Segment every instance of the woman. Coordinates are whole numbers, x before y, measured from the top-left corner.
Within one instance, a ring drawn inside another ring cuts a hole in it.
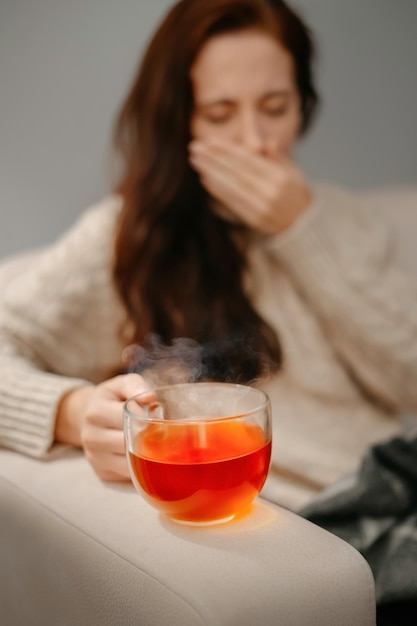
[[[88,211],[69,233],[43,253],[39,261],[7,287],[1,309],[0,444],[41,458],[48,455],[54,441],[82,447],[96,474],[103,480],[128,480],[122,428],[122,401],[171,374],[158,369],[159,356],[178,357],[181,373],[192,379],[216,379],[259,384],[272,396],[274,437],[273,462],[263,495],[294,510],[309,502],[316,493],[356,466],[367,446],[400,430],[399,411],[417,408],[417,287],[392,267],[385,230],[356,198],[332,187],[311,185],[293,161],[292,148],[311,123],[317,102],[312,71],[313,45],[309,30],[289,6],[279,0],[182,0],[170,11],[152,39],[118,119],[115,141],[123,160],[116,194]]]

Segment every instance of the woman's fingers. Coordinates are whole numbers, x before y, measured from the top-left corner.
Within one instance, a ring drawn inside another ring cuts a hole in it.
[[[197,144],[200,146],[197,150],[191,150],[190,160],[193,166],[203,177],[212,176],[227,179],[236,189],[247,192],[258,190],[260,185],[266,178],[265,170],[259,166],[258,159],[253,155],[249,153],[245,155],[238,155],[234,152],[221,149],[214,145]],[[265,165],[262,161],[260,165]]]
[[[232,143],[220,142],[205,144],[193,141],[190,145],[190,162],[199,174],[203,185],[209,193],[223,204],[250,227],[266,234],[278,233],[289,227],[307,208],[312,200],[310,190],[298,168],[288,159],[273,160],[247,150],[244,146]]]
[[[105,390],[108,397],[112,397],[116,400],[120,400],[124,401],[136,395],[150,390],[150,388],[146,381],[139,374],[133,373],[128,374],[119,375],[103,383],[99,386]]]
[[[201,182],[210,194],[226,206],[243,222],[252,228],[265,232],[274,231],[278,209],[276,205],[279,194],[279,181],[277,175],[272,183],[269,179],[255,179],[252,173],[242,173],[236,174],[223,168],[218,164],[200,168]]]
[[[99,477],[103,480],[129,480],[129,472],[125,452],[125,442],[123,428],[123,405],[125,401],[138,394],[143,394],[144,402],[149,402],[156,397],[144,379],[137,374],[129,374],[115,377],[96,386],[90,395],[83,411],[81,431],[81,441],[86,457]]]
[[[220,169],[214,169],[210,171],[204,172],[201,176],[202,184],[210,194],[232,210],[234,214],[249,226],[256,227],[258,220],[257,211],[253,209],[258,205],[256,195],[250,190],[244,189],[241,185],[226,173]]]
[[[98,426],[92,424],[85,428],[82,437],[82,443],[84,448],[88,448],[89,452],[104,452],[118,454],[125,454],[125,443],[123,430]]]
[[[215,164],[243,179],[248,173],[255,178],[266,176],[264,174],[275,176],[279,165],[279,161],[267,158],[249,150],[238,143],[213,141],[209,143],[197,142],[193,141],[190,145],[190,159],[192,160]]]
[[[95,472],[100,479],[106,481],[130,481],[130,475],[127,460],[125,455],[120,455],[108,453],[102,453],[91,458],[86,452],[86,457],[90,462]]]
[[[85,417],[86,422],[105,428],[123,430],[123,403],[127,400],[139,394],[141,403],[149,402],[155,398],[154,393],[144,379],[139,374],[129,374],[117,376],[97,386],[94,393],[90,398]]]
[[[269,213],[276,207],[271,207],[271,202],[275,202],[280,190],[280,183],[281,173],[278,165],[232,144],[228,147],[202,144],[197,151],[191,150],[191,162],[200,175],[201,181],[208,192],[229,208],[239,217],[250,226],[263,228],[264,214],[268,220]]]

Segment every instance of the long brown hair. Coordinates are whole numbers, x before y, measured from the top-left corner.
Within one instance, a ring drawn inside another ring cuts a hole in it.
[[[169,344],[177,337],[190,337],[202,346],[202,378],[247,382],[261,375],[265,369],[277,369],[281,363],[281,348],[275,333],[254,309],[244,291],[243,280],[246,263],[244,251],[235,243],[234,227],[219,218],[210,207],[210,199],[188,162],[187,147],[190,140],[190,121],[193,103],[190,69],[198,53],[209,38],[217,34],[257,26],[270,33],[286,47],[294,58],[297,83],[301,99],[302,133],[309,126],[317,100],[312,77],[313,44],[308,29],[297,15],[281,0],[181,0],[170,10],[151,40],[118,118],[115,130],[115,145],[122,158],[122,173],[117,190],[123,200],[115,248],[114,278],[119,293],[135,329],[133,340],[142,344],[150,334],[157,335],[163,343]]]

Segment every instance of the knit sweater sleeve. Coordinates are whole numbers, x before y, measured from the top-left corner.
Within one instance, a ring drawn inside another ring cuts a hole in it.
[[[47,457],[53,442],[56,411],[63,394],[69,390],[89,383],[99,376],[96,354],[99,350],[97,328],[105,329],[109,294],[109,252],[117,203],[111,199],[88,210],[70,231],[55,244],[36,254],[32,264],[4,285],[0,297],[0,445],[36,457]]]
[[[378,215],[372,212],[365,200],[335,188],[323,186],[318,188],[311,209],[286,233],[268,239],[265,244],[268,249],[288,271],[298,289],[320,322],[335,351],[362,389],[376,401],[394,410],[417,410],[417,281],[400,270],[393,260],[393,246],[387,230]]]

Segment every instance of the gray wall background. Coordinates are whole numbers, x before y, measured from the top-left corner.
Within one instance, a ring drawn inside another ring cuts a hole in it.
[[[101,198],[109,189],[109,152],[112,123],[143,49],[155,26],[173,1],[167,0],[0,0],[0,257],[50,242],[69,226],[88,204]],[[320,51],[319,84],[323,98],[321,114],[311,135],[298,147],[298,159],[310,177],[333,181],[354,188],[367,188],[417,183],[417,2],[413,0],[294,0],[312,26],[317,36]]]

